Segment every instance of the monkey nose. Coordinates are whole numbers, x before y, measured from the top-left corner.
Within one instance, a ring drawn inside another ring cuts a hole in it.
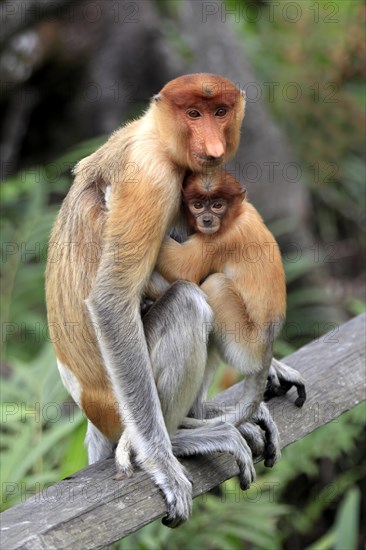
[[[205,227],[208,227],[212,225],[212,220],[210,219],[203,219],[203,223]]]
[[[217,142],[213,143],[207,143],[206,146],[206,155],[209,160],[219,160],[223,158],[225,151],[224,145],[220,142]]]

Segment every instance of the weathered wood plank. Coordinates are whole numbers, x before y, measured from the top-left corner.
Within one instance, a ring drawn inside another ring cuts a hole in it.
[[[115,470],[113,460],[109,459],[86,468],[0,515],[1,525],[1,546],[8,550],[21,548],[30,550],[71,548],[75,550],[89,548],[101,548],[137,530],[165,513],[165,504],[161,494],[145,473],[137,472],[132,479],[121,482],[114,481]],[[361,315],[331,333],[308,345],[286,358],[286,362],[300,371],[306,378],[308,397],[303,409],[298,409],[293,405],[294,389],[287,396],[270,401],[270,408],[280,430],[282,447],[302,438],[320,426],[326,424],[365,399],[365,341],[366,315]],[[198,496],[238,473],[237,465],[230,455],[220,454],[210,457],[200,457],[182,461],[192,476],[194,496]],[[235,401],[240,383],[219,395],[215,400],[224,403]]]

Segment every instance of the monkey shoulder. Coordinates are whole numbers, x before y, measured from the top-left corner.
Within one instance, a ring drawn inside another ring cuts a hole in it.
[[[265,223],[261,215],[255,207],[250,203],[246,201],[245,208],[239,219],[238,226],[241,230],[242,238],[247,241],[251,241],[256,243],[261,246],[268,243],[272,243],[277,244],[275,238],[270,230]]]

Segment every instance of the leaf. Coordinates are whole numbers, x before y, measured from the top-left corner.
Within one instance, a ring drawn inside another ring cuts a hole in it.
[[[343,499],[338,509],[335,524],[335,539],[334,550],[357,550],[358,546],[359,521],[361,498],[361,493],[358,487],[352,487],[347,493]]]

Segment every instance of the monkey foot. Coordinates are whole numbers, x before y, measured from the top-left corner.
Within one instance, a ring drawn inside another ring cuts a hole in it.
[[[113,478],[114,480],[118,481],[122,481],[132,477],[133,473],[133,469],[131,465],[131,469],[127,471],[124,471],[118,470],[116,474]]]
[[[293,386],[297,389],[298,396],[295,401],[295,405],[300,408],[306,400],[305,382],[299,372],[285,364],[277,360],[273,359],[270,369],[264,394],[264,400],[267,401],[274,397],[285,395]]]
[[[257,413],[253,417],[253,419],[263,431],[265,436],[265,442],[263,451],[264,465],[271,468],[279,460],[281,456],[280,444],[278,430],[276,425],[267,407],[264,403],[261,403]]]
[[[238,426],[239,432],[248,444],[252,452],[253,458],[258,458],[263,456],[266,443],[265,434],[258,425],[253,422],[247,421]]]
[[[122,435],[119,441],[115,451],[115,461],[117,469],[117,473],[114,479],[118,480],[122,480],[127,479],[133,475],[133,468],[131,460],[132,450],[129,437],[126,430]]]

